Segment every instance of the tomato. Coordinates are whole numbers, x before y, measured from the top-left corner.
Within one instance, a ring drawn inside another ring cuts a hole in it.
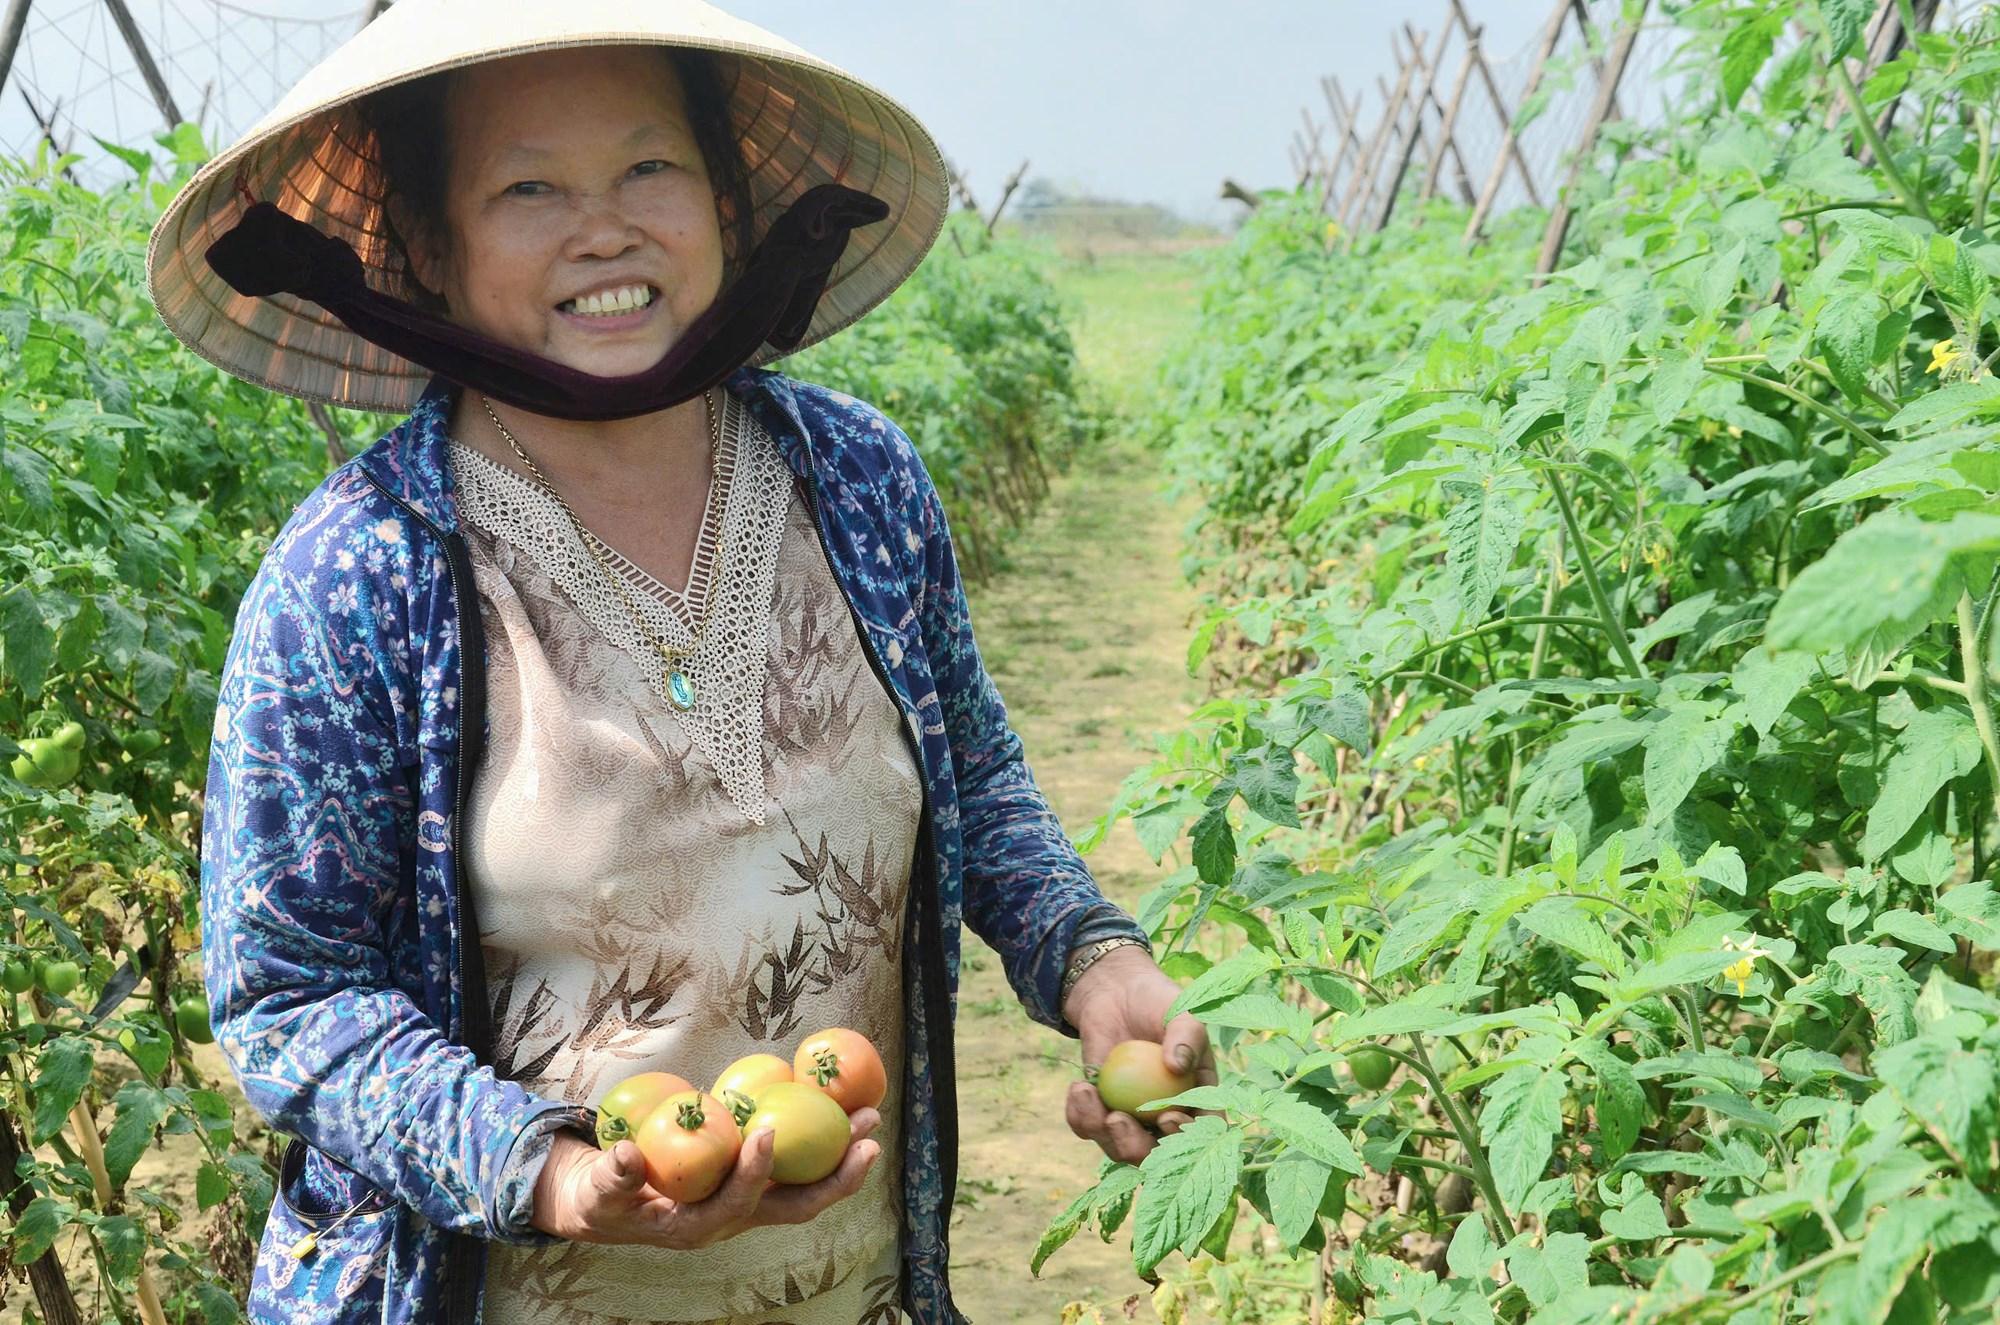
[[[792,1082],[794,1078],[792,1066],[780,1057],[767,1053],[758,1053],[741,1058],[729,1065],[717,1079],[711,1093],[726,1104],[739,1125],[755,1110],[757,1098],[765,1086],[780,1082]]]
[[[85,742],[85,732],[80,723],[72,721],[60,726],[50,739],[59,748],[81,752]]]
[[[772,1179],[782,1184],[801,1185],[819,1181],[834,1172],[845,1153],[852,1131],[846,1114],[832,1097],[813,1085],[797,1082],[779,1082],[767,1086],[742,1129],[744,1137],[767,1125],[774,1130]]]
[[[176,1024],[182,1036],[191,1043],[206,1044],[215,1042],[210,1019],[209,1008],[205,997],[201,995],[189,995],[176,1002],[174,1010]]]
[[[1380,1089],[1387,1084],[1395,1069],[1395,1060],[1378,1048],[1362,1047],[1348,1051],[1346,1057],[1349,1070],[1358,1086],[1368,1090]]]
[[[40,969],[39,981],[46,992],[64,998],[77,988],[81,977],[80,965],[73,961],[64,960],[44,963]]]
[[[124,752],[136,759],[140,759],[159,751],[165,743],[165,735],[157,729],[139,729],[123,735],[119,740]]]
[[[680,1202],[697,1202],[716,1192],[735,1165],[742,1138],[728,1109],[712,1096],[691,1089],[668,1096],[642,1121],[634,1137],[644,1159],[648,1183],[663,1195]]]
[[[56,738],[28,738],[18,742],[22,752],[13,759],[9,770],[16,779],[30,786],[51,787],[64,785],[74,779],[81,767],[81,739],[73,745],[61,744]]]
[[[1131,1115],[1148,1124],[1154,1123],[1164,1110],[1140,1108],[1150,1101],[1168,1098],[1196,1085],[1196,1074],[1176,1072],[1167,1066],[1162,1045],[1154,1041],[1130,1040],[1114,1046],[1098,1069],[1095,1079],[1096,1088],[1107,1108]]]
[[[652,1112],[668,1097],[692,1091],[694,1086],[679,1075],[663,1072],[646,1072],[627,1078],[609,1091],[597,1107],[597,1138],[601,1148],[609,1149],[620,1140],[633,1137]]]
[[[26,993],[33,988],[35,980],[34,968],[25,960],[17,959],[9,959],[0,970],[0,987],[4,987],[9,993],[18,994]]]
[[[815,1085],[826,1093],[848,1113],[881,1104],[886,1094],[886,1076],[882,1060],[871,1042],[856,1031],[834,1028],[814,1034],[802,1042],[795,1054],[792,1068],[796,1081]]]

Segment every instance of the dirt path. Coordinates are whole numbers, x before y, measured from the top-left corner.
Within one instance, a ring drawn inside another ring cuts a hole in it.
[[[976,633],[1042,789],[1073,836],[1105,810],[1123,778],[1142,760],[1154,732],[1170,729],[1195,704],[1200,690],[1183,668],[1193,596],[1177,568],[1186,510],[1168,503],[1156,458],[1123,436],[1073,466],[1036,519],[1014,540],[1011,569],[971,593]],[[968,931],[957,1031],[962,1146],[960,1191],[953,1232],[953,1283],[962,1308],[978,1325],[1055,1322],[1071,1300],[1098,1305],[1107,1318],[1143,1285],[1132,1272],[1126,1235],[1108,1246],[1088,1234],[1058,1252],[1037,1280],[1026,1266],[1043,1227],[1094,1175],[1100,1156],[1095,1147],[1070,1135],[1063,1117],[1063,1095],[1077,1072],[1076,1042],[1026,1020],[994,955]],[[1153,271],[1071,273],[1085,316],[1077,336],[1085,367],[1112,397],[1129,402],[1143,392],[1158,344],[1186,301],[1183,269],[1163,266]],[[1108,895],[1129,909],[1161,874],[1124,824],[1086,860]]]

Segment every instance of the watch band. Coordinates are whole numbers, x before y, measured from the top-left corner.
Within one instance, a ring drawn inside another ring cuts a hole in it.
[[[1080,948],[1070,958],[1063,978],[1059,997],[1060,1001],[1066,1001],[1074,986],[1084,972],[1109,952],[1124,947],[1147,947],[1143,941],[1132,936],[1120,935],[1103,939]]]

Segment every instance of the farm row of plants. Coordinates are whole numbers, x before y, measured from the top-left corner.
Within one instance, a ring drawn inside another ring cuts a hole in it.
[[[151,220],[207,152],[190,126],[145,153],[106,146],[132,168],[132,180],[98,194],[68,179],[71,157],[0,163],[0,855],[8,906],[0,956],[0,1173],[6,1173],[4,1264],[25,1268],[54,1249],[38,1272],[38,1296],[59,1259],[93,1319],[138,1320],[134,1303],[152,1293],[169,1319],[235,1320],[272,1190],[275,1141],[248,1112],[209,1040],[197,947],[197,838],[219,670],[241,593],[280,524],[338,456],[366,446],[390,421],[341,411],[322,414],[224,375],[180,348],[152,313],[142,271]],[[878,403],[918,441],[955,521],[971,532],[969,573],[992,561],[994,537],[1038,498],[1051,468],[1095,426],[1076,398],[1070,342],[1050,329],[1051,289],[1019,253],[971,226],[942,244],[906,289],[859,327],[782,368]],[[167,1146],[166,1161],[140,1168],[155,1143]]]
[[[2000,1298],[2000,934],[1996,591],[2000,586],[2000,256],[1991,203],[2000,161],[2000,12],[1986,5],[1854,84],[1865,2],[1698,0],[1653,15],[1680,28],[1671,122],[1609,124],[1558,271],[1532,280],[1534,216],[1461,255],[1462,214],[1443,204],[1353,245],[1303,200],[1267,202],[1211,272],[1196,331],[1167,372],[1162,444],[1202,499],[1193,554],[1212,599],[1188,656],[1215,693],[1128,783],[1092,838],[1123,820],[1181,867],[1143,900],[1142,916],[1220,1049],[1222,1080],[1177,1098],[1211,1110],[1133,1167],[1113,1164],[1047,1230],[1036,1265],[1084,1228],[1129,1234],[1164,1321],[1198,1308],[1230,1321],[1990,1321]]]

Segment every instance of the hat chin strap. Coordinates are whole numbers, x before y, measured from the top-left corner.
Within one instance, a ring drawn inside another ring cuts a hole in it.
[[[466,387],[544,416],[589,421],[620,419],[661,410],[694,398],[742,367],[765,343],[787,351],[803,340],[826,284],[854,229],[881,221],[890,211],[881,199],[836,183],[812,187],[774,222],[735,282],[700,315],[653,368],[622,376],[592,375],[486,337],[367,286],[364,266],[352,247],[263,201],[250,206],[235,226],[211,244],[204,255],[211,268],[239,294],[256,298],[284,292],[319,304],[360,337]]]

